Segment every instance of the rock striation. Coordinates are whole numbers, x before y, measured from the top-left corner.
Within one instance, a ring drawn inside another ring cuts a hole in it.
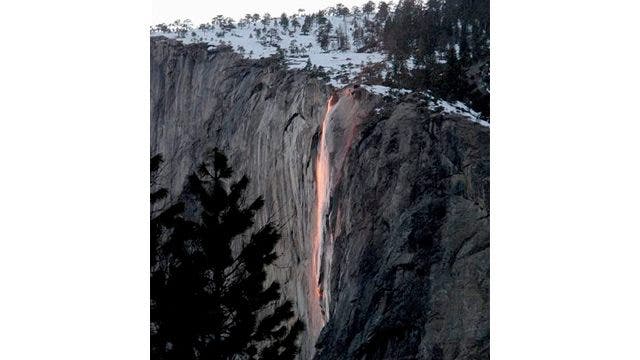
[[[225,151],[237,175],[246,174],[251,180],[246,199],[263,195],[266,208],[258,214],[258,226],[272,220],[280,224],[283,237],[277,248],[279,258],[269,271],[269,280],[277,280],[308,328],[303,338],[300,359],[480,359],[489,358],[489,129],[459,116],[431,111],[425,102],[412,94],[400,100],[379,97],[353,85],[336,91],[302,71],[287,70],[275,59],[248,60],[231,51],[198,44],[185,45],[160,36],[151,40],[151,154],[162,153],[166,161],[159,175],[163,185],[169,189],[168,203],[180,197],[186,176],[194,170],[209,149],[217,147]],[[327,163],[326,198],[322,207],[318,207],[317,169],[321,142],[325,144]],[[313,242],[318,209],[321,208],[322,242],[315,251]]]

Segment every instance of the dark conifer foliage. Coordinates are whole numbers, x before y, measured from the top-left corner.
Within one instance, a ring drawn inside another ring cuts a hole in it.
[[[289,24],[289,19],[286,13],[282,13],[280,19],[280,24],[284,30],[285,29],[288,28]]]
[[[243,195],[249,181],[245,175],[237,181],[231,181],[233,172],[223,154],[215,149],[210,159],[201,165],[196,173],[191,175],[184,195],[189,207],[198,208],[199,221],[189,221],[183,214],[185,206],[181,204],[173,205],[160,214],[152,217],[152,227],[151,318],[151,347],[152,359],[293,359],[299,351],[297,340],[304,328],[302,321],[294,319],[295,315],[290,301],[281,302],[280,285],[276,282],[265,284],[267,267],[278,257],[273,249],[281,237],[274,225],[269,223],[247,235],[254,224],[254,214],[264,206],[260,196],[245,207]],[[159,163],[155,156],[152,160],[152,174]],[[242,247],[235,254],[232,250],[232,243]]]
[[[318,22],[320,25],[317,35],[317,40],[322,49],[326,51],[330,42],[330,36],[333,29],[332,23],[324,16],[318,17]]]
[[[387,54],[392,64],[392,69],[387,78],[388,85],[419,90],[433,90],[437,95],[453,100],[459,100],[467,102],[487,116],[489,115],[488,71],[489,65],[489,0],[400,0],[393,11],[389,12],[387,4],[381,2],[376,17],[376,22],[385,22],[379,38],[382,43],[381,47]],[[407,61],[413,61],[414,65],[410,71]]]
[[[370,1],[363,4],[361,10],[354,8],[353,14],[361,14],[361,22],[351,22],[351,35],[356,52],[382,51],[391,65],[382,84],[396,88],[404,88],[422,91],[429,90],[435,95],[452,101],[461,100],[489,118],[489,0],[400,0],[396,3],[383,1],[376,3]],[[341,4],[307,16],[301,30],[307,35],[314,20],[320,25],[315,34],[318,42],[323,50],[345,50],[349,49],[344,32],[334,26],[324,15],[347,16],[350,10]]]
[[[164,211],[156,212],[152,211],[150,224],[151,254],[151,264],[152,268],[156,267],[158,258],[156,251],[161,241],[161,238],[166,229],[170,229],[176,227],[180,221],[179,215],[184,211],[184,203],[178,203],[168,207]],[[158,173],[163,162],[162,155],[157,154],[151,158],[151,189],[150,200],[152,207],[167,197],[168,191],[164,188],[159,187],[158,180]],[[152,284],[154,280],[152,277]]]
[[[375,52],[385,54],[384,67],[378,65],[382,62],[373,63],[365,67],[357,80],[374,85],[385,85],[389,87],[431,92],[435,96],[452,102],[460,101],[489,118],[489,96],[490,0],[407,0],[387,1],[383,0],[378,2],[367,1],[350,9],[341,3],[313,13],[288,16],[285,12],[275,19],[268,13],[262,17],[263,28],[253,29],[261,45],[275,47],[276,58],[283,58],[287,50],[280,45],[281,36],[293,35],[299,27],[302,35],[313,36],[324,52],[353,50],[359,53]],[[189,23],[178,21],[169,25],[159,24],[152,30],[166,32],[172,29],[183,37],[189,28]],[[209,24],[203,24],[205,29],[220,28],[224,32],[235,27],[231,19],[218,16]],[[306,44],[296,44],[292,41],[288,48],[289,56],[302,58],[308,56]],[[260,20],[258,15],[246,14],[241,25]],[[343,74],[332,75],[335,80]],[[297,16],[303,16],[305,21],[299,20]]]
[[[313,16],[306,16],[302,25],[301,29],[301,33],[304,35],[308,35],[313,22],[314,18]]]

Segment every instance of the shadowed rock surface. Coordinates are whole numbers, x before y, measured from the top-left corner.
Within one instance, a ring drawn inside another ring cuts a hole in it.
[[[402,103],[395,108],[389,117],[370,121],[360,132],[344,168],[342,180],[334,190],[330,221],[334,238],[331,277],[331,320],[321,333],[317,359],[489,359],[489,174],[488,149],[489,131],[473,123],[436,116],[428,119],[415,103]]]
[[[268,277],[281,283],[284,295],[293,301],[296,311],[310,328],[303,338],[301,358],[345,359],[489,359],[489,129],[451,115],[429,113],[427,106],[413,96],[394,102],[352,87],[338,91],[326,134],[330,160],[330,196],[325,224],[327,231],[321,252],[323,293],[328,320],[320,335],[313,319],[320,303],[310,282],[311,238],[316,193],[314,175],[320,128],[332,89],[300,71],[287,71],[274,60],[248,60],[225,50],[208,50],[206,45],[185,45],[163,38],[151,38],[151,154],[162,153],[166,161],[159,175],[170,192],[168,203],[180,197],[185,178],[214,146],[226,152],[237,175],[245,174],[251,179],[247,199],[263,194],[266,208],[258,214],[258,226],[272,219],[280,224],[283,237],[276,250],[280,256]]]

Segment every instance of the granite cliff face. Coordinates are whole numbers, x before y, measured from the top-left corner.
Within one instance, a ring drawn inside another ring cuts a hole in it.
[[[245,174],[251,179],[247,199],[263,194],[266,209],[259,214],[258,224],[273,220],[280,224],[283,237],[277,248],[279,257],[269,276],[280,281],[285,296],[290,299],[309,328],[302,340],[301,359],[485,359],[489,353],[489,129],[458,116],[430,111],[427,105],[415,95],[399,100],[384,99],[355,86],[335,91],[303,72],[286,70],[275,60],[247,60],[229,50],[208,50],[206,45],[185,45],[163,38],[151,38],[151,154],[162,153],[167,161],[159,174],[173,201],[180,195],[186,176],[195,168],[209,148],[218,147],[227,154],[236,174]]]

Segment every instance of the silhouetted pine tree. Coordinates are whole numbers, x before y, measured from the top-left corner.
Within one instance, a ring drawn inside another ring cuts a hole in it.
[[[151,353],[154,358],[164,358],[161,356],[155,356],[164,353],[166,342],[158,333],[158,320],[159,316],[157,303],[159,290],[164,287],[167,263],[168,252],[171,250],[169,246],[161,246],[163,238],[166,242],[167,235],[171,235],[172,229],[183,229],[187,223],[181,218],[184,211],[184,203],[180,202],[170,206],[165,210],[157,211],[153,209],[156,204],[167,197],[168,191],[164,188],[159,187],[158,180],[158,173],[163,160],[162,155],[156,155],[151,158],[150,164],[151,178],[151,191],[150,200],[152,208],[150,229],[151,278],[150,276],[151,294]]]
[[[459,44],[460,48],[460,61],[462,65],[467,65],[471,60],[471,54],[469,42],[469,36],[468,29],[467,25],[463,23],[460,29],[460,40]]]
[[[364,4],[363,3],[362,10],[363,14],[365,14],[365,16],[369,16],[375,9],[375,4],[373,1],[369,1]]]
[[[349,40],[347,36],[344,31],[340,28],[336,28],[336,41],[337,39],[338,50],[343,51],[349,50],[350,48]]]
[[[446,69],[444,75],[443,87],[447,96],[451,98],[460,98],[463,94],[463,87],[464,81],[462,77],[462,68],[461,63],[457,56],[454,48],[450,47],[447,52],[446,65]]]
[[[309,32],[313,22],[313,17],[311,16],[306,16],[304,20],[303,24],[301,28],[301,33],[304,35],[308,35]]]
[[[287,29],[289,24],[289,20],[286,14],[287,13],[282,13],[280,17],[280,22],[279,22],[283,29]]]
[[[291,22],[291,26],[292,26],[294,31],[298,31],[297,30],[301,25],[296,17],[295,16]]]
[[[199,222],[192,222],[179,217],[172,228],[165,228],[168,238],[159,248],[163,264],[154,272],[161,275],[152,276],[152,359],[231,359],[237,357],[255,359],[293,359],[298,352],[297,338],[304,329],[304,324],[299,320],[295,320],[290,300],[275,306],[280,297],[280,285],[275,281],[265,287],[266,269],[277,257],[273,249],[281,236],[271,222],[251,234],[248,241],[239,238],[252,227],[255,213],[264,206],[260,196],[247,206],[242,205],[243,194],[250,180],[245,176],[227,187],[233,172],[223,154],[214,149],[212,160],[200,166],[197,172],[189,177],[185,197],[200,209]],[[242,241],[242,249],[234,256],[231,246],[234,241]],[[274,306],[274,310],[261,318],[257,315]]]
[[[349,8],[340,3],[339,3],[335,5],[336,11],[336,15],[338,16],[342,16],[343,18],[343,19],[350,14]]]
[[[390,12],[388,3],[381,1],[378,5],[378,10],[375,16],[375,20],[379,23],[383,23],[386,22]]]
[[[150,232],[151,246],[151,265],[153,269],[156,265],[158,260],[156,250],[160,243],[161,237],[165,230],[176,227],[180,220],[179,216],[184,210],[184,203],[177,203],[162,211],[158,211],[152,212],[150,224],[151,226]],[[152,207],[159,202],[167,197],[168,192],[165,188],[159,187],[158,181],[158,172],[163,161],[162,156],[158,154],[152,157],[150,162],[151,182],[151,189],[150,200]]]
[[[330,41],[330,34],[333,28],[332,23],[325,18],[320,16],[319,21],[320,25],[318,29],[317,36],[317,41],[323,50],[326,51],[328,48]]]

